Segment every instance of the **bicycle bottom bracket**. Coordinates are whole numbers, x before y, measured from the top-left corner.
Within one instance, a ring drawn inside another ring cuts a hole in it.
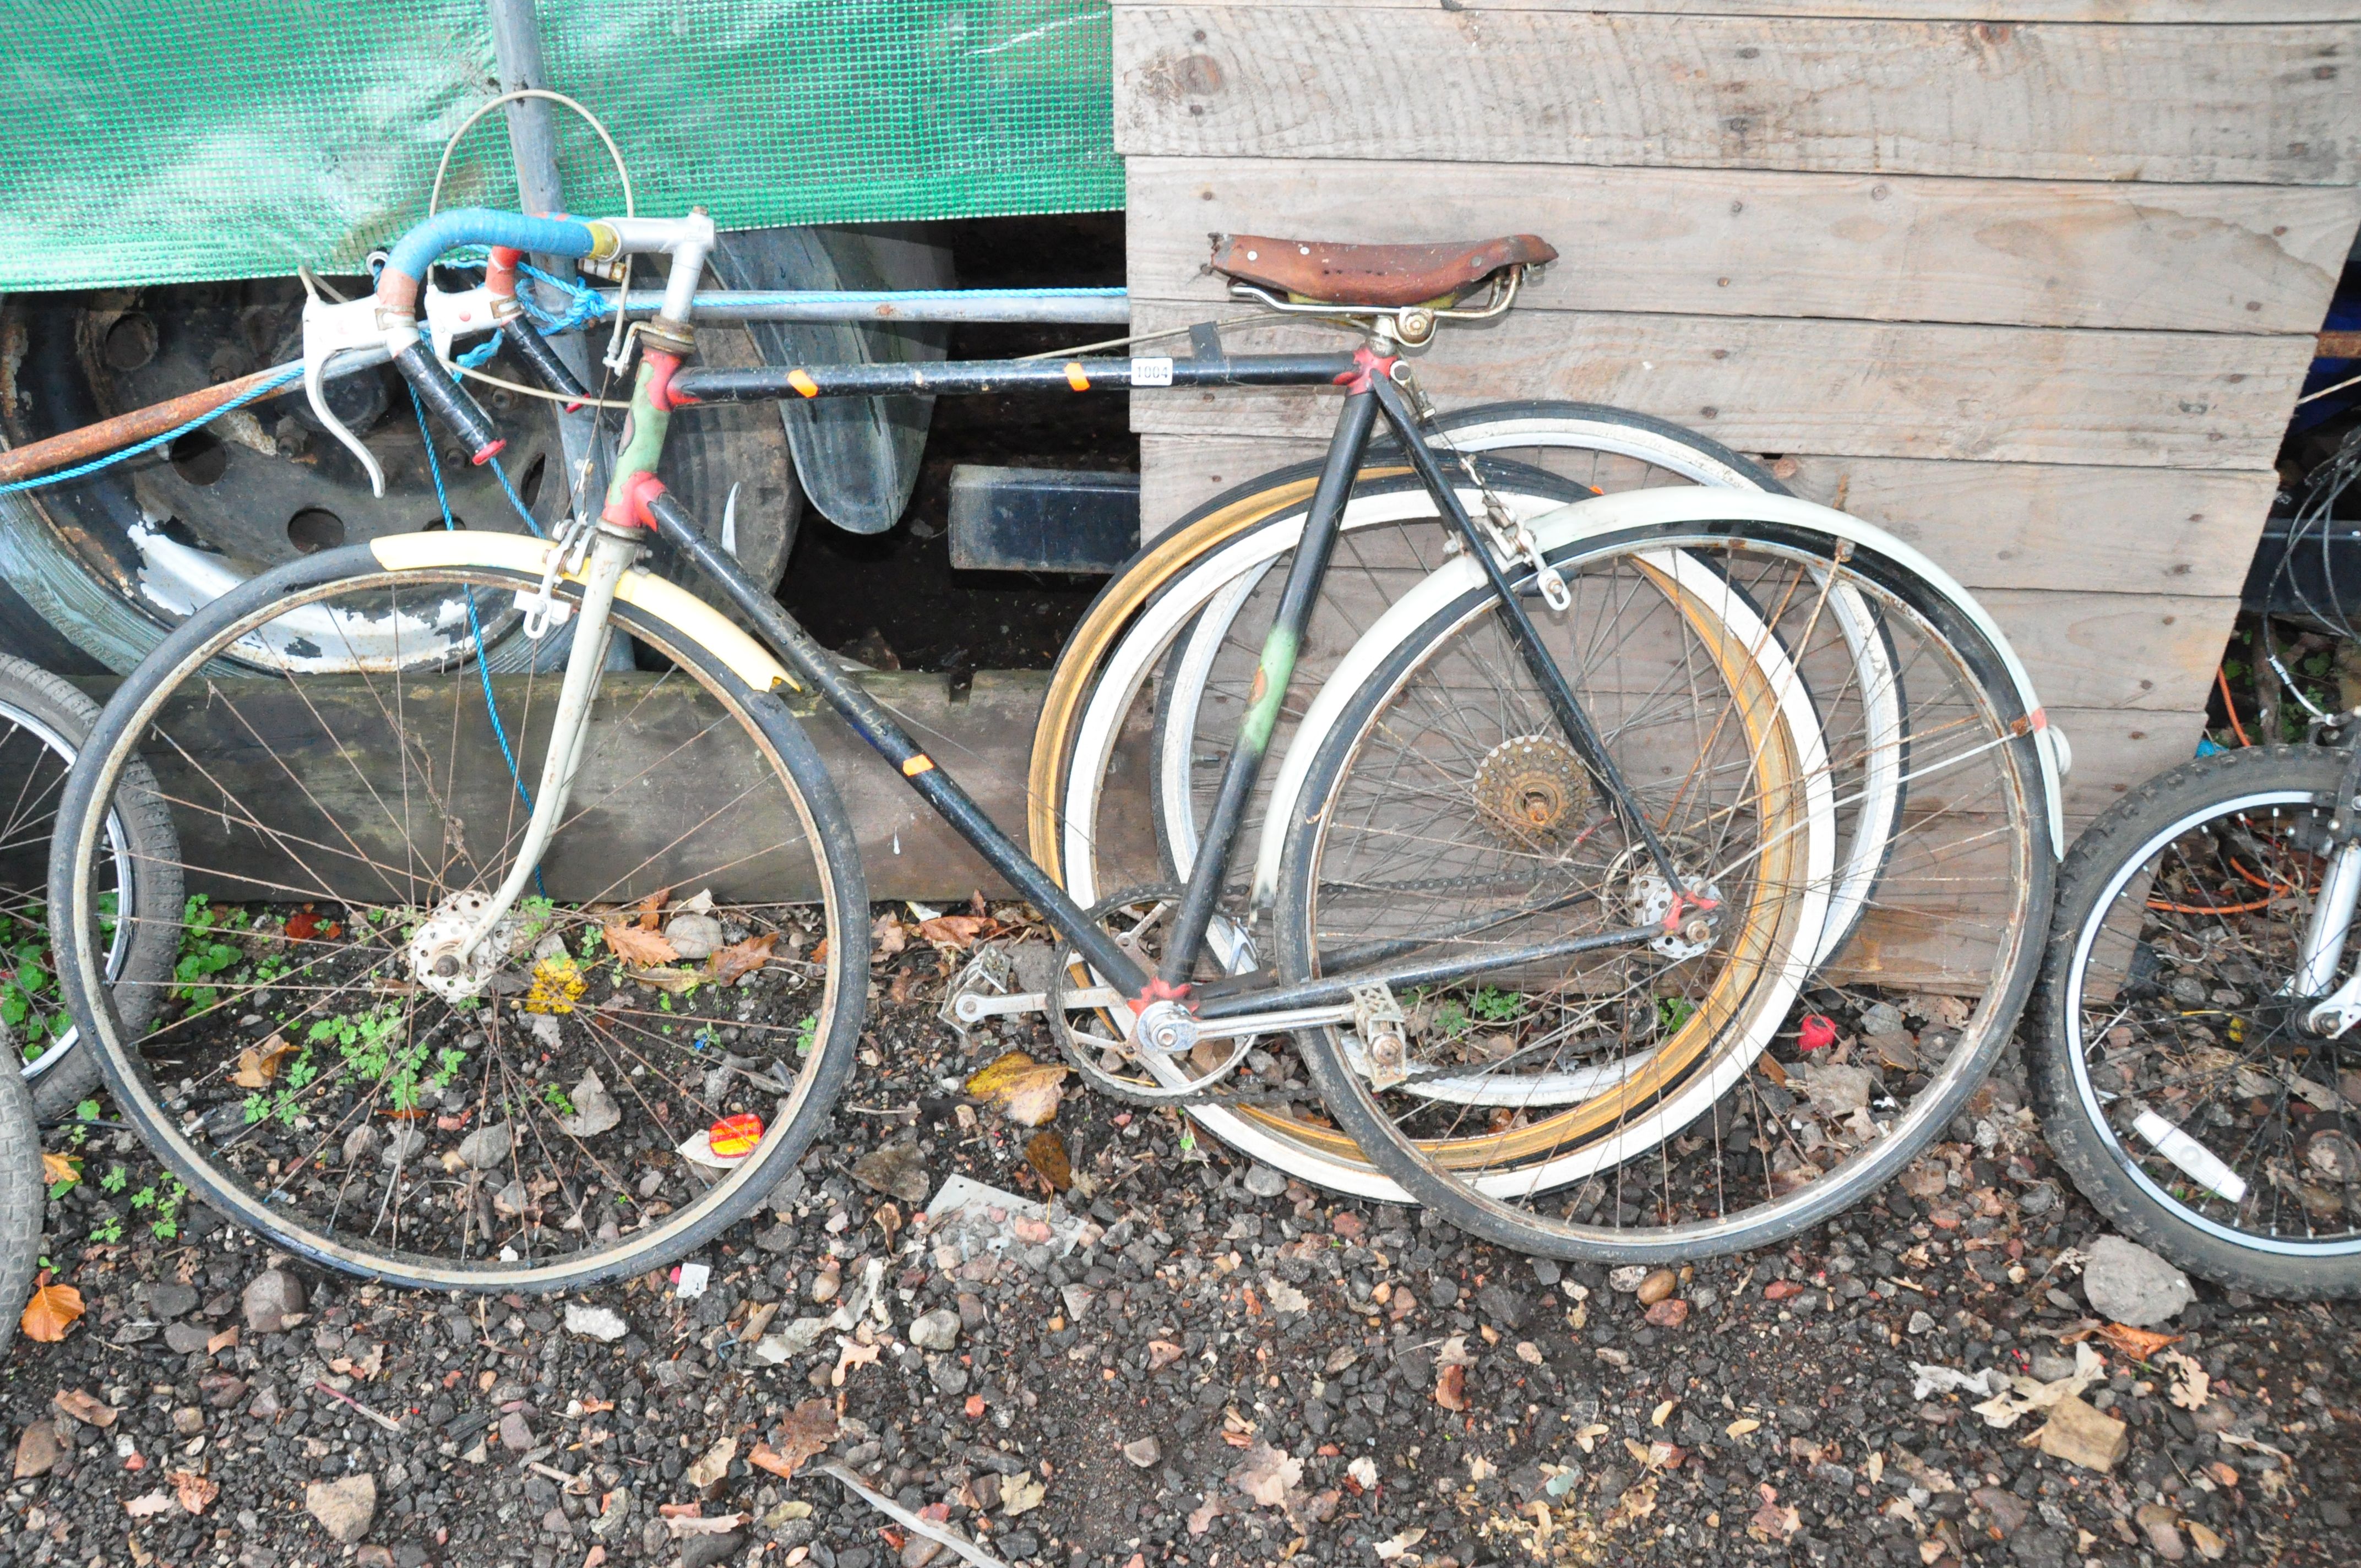
[[[469,954],[465,945],[491,901],[490,894],[470,890],[455,894],[438,905],[411,939],[405,950],[414,981],[451,1003],[477,996],[489,982],[508,955],[507,937],[515,927],[514,916],[503,916]]]

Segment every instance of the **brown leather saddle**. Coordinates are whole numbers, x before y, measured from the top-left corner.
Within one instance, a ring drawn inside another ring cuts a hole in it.
[[[1241,235],[1214,236],[1212,269],[1231,279],[1286,295],[1294,302],[1387,307],[1453,304],[1505,269],[1549,262],[1558,258],[1554,247],[1532,234],[1502,236],[1472,243],[1357,245]]]

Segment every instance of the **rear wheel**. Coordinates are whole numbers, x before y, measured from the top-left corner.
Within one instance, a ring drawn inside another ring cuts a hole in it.
[[[97,894],[98,825],[90,809],[143,753],[182,824],[185,905],[157,916],[183,953],[170,1002],[144,1032],[107,1004],[87,948],[60,944],[69,1003],[124,1112],[180,1179],[215,1208],[314,1260],[404,1285],[478,1289],[553,1288],[635,1273],[681,1255],[749,1211],[810,1144],[848,1075],[863,1003],[865,900],[853,839],[815,751],[778,699],[746,684],[761,663],[717,616],[631,574],[614,617],[664,668],[605,675],[567,810],[526,897],[486,943],[461,994],[436,990],[414,949],[501,882],[526,824],[559,676],[485,672],[467,617],[436,622],[437,607],[458,601],[481,627],[505,626],[539,575],[487,549],[485,564],[387,571],[369,550],[346,550],[268,575],[207,605],[128,680],[103,717],[67,788],[51,899],[84,929]],[[347,650],[274,654],[357,618],[378,624],[393,652],[356,674],[331,673]],[[259,674],[216,675],[234,657]]]
[[[1866,1194],[1934,1135],[1975,1085],[2021,1010],[2036,955],[2026,932],[2048,902],[2049,864],[2038,758],[1999,656],[1944,600],[1869,556],[1799,529],[1746,522],[1743,537],[1676,524],[1554,552],[1576,597],[1568,615],[1528,609],[1686,880],[1702,880],[1718,906],[1709,940],[1675,933],[1577,958],[1536,959],[1404,998],[1411,1075],[1390,1082],[1350,1030],[1300,1035],[1307,1065],[1343,1135],[1411,1195],[1475,1234],[1533,1253],[1642,1262],[1733,1250],[1784,1236]],[[1655,921],[1672,908],[1664,882],[1623,819],[1605,809],[1501,624],[1495,600],[1471,587],[1376,663],[1319,743],[1291,819],[1275,920],[1282,981],[1348,975],[1376,960],[1498,955]],[[1870,751],[1908,745],[1916,817],[1895,832],[1867,919],[1834,949],[1824,942]],[[1856,593],[1889,630],[1912,696],[1898,741],[1866,728],[1850,651],[1826,612],[1838,591]],[[1799,1015],[1826,1011],[1856,1031],[1820,1051],[1804,1049]],[[1914,1044],[1872,1035],[1868,1017],[1879,1006],[1923,1024]]]

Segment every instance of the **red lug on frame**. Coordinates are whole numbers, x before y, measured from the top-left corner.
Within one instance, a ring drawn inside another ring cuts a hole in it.
[[[603,507],[600,516],[603,522],[620,528],[638,527],[655,532],[656,525],[648,509],[653,499],[666,492],[664,484],[652,473],[642,472],[631,476],[624,480],[622,496]]]
[[[1171,984],[1158,977],[1150,977],[1139,995],[1128,1000],[1127,1004],[1136,1014],[1143,1012],[1149,1004],[1163,1001],[1178,1002],[1186,1004],[1192,989],[1189,984]]]
[[[1399,356],[1378,355],[1365,345],[1356,350],[1354,359],[1356,369],[1335,377],[1333,384],[1343,388],[1350,394],[1363,394],[1370,391],[1373,378],[1389,376]]]

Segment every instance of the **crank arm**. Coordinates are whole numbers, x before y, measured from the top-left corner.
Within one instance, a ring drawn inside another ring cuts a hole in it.
[[[1048,1011],[1048,999],[1045,992],[1028,992],[994,995],[972,992],[958,997],[952,1011],[961,1023],[973,1024],[992,1016]],[[1069,1004],[1087,1008],[1111,1008],[1125,1005],[1126,998],[1113,988],[1102,986],[1072,992],[1066,996]]]

